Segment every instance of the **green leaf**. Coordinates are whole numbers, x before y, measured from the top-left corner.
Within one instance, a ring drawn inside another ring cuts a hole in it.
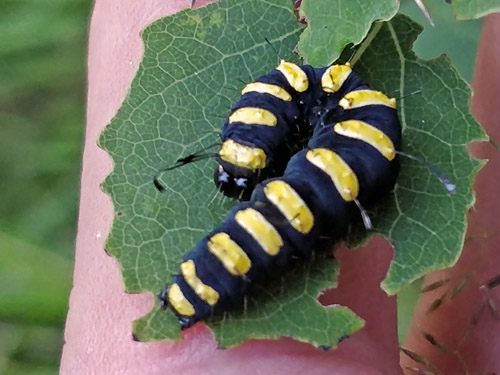
[[[393,0],[374,0],[370,1],[358,0],[303,0],[300,10],[307,19],[308,25],[301,37],[299,43],[299,52],[305,58],[305,62],[314,66],[325,66],[337,60],[345,46],[351,44],[357,45],[364,39],[372,24],[376,20],[390,20],[396,13],[399,6],[399,1]]]
[[[100,144],[113,158],[114,170],[102,186],[112,197],[116,215],[107,244],[107,251],[119,260],[127,292],[151,291],[156,294],[170,282],[178,271],[182,257],[204,235],[220,224],[226,214],[236,203],[217,192],[212,181],[215,160],[198,162],[161,174],[160,179],[167,191],[159,193],[152,184],[153,176],[163,168],[173,165],[177,159],[213,143],[226,115],[245,84],[276,67],[277,58],[263,40],[267,37],[283,58],[295,60],[292,53],[301,29],[295,20],[288,0],[227,0],[193,11],[184,11],[156,22],[144,31],[145,54],[128,96],[116,116],[102,134]],[[392,293],[429,270],[451,265],[456,259],[462,246],[465,226],[465,213],[472,202],[472,175],[481,165],[469,157],[466,148],[467,143],[485,136],[469,114],[467,103],[470,91],[444,57],[430,63],[419,60],[409,52],[420,28],[406,18],[400,17],[387,24],[377,23],[354,57],[355,69],[375,87],[395,96],[423,88],[423,93],[400,101],[401,118],[405,129],[405,151],[427,158],[458,184],[458,193],[453,197],[420,165],[404,159],[400,179],[396,190],[372,217],[377,230],[395,242],[397,252],[396,258],[383,287]],[[249,300],[245,312],[234,311],[208,322],[222,348],[253,338],[274,338],[287,336],[317,345],[336,345],[341,338],[362,328],[363,322],[343,306],[321,307],[316,298],[321,291],[335,285],[338,271],[333,259],[316,254],[316,260],[293,271]],[[160,311],[157,303],[151,313],[134,323],[134,333],[139,340],[179,339],[180,334],[178,322],[170,311]]]
[[[453,0],[452,3],[456,17],[460,20],[464,20],[480,18],[492,13],[500,11],[500,0]]]

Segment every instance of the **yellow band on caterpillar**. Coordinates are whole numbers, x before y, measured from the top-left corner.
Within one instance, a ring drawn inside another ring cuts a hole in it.
[[[352,71],[349,64],[343,65],[333,65],[328,68],[323,75],[321,82],[323,91],[333,93],[339,90],[349,76]]]
[[[275,115],[269,111],[261,108],[251,107],[244,107],[238,109],[232,113],[229,117],[229,123],[241,122],[250,125],[277,126],[277,119]]]
[[[314,224],[314,218],[312,213],[307,205],[295,190],[285,182],[281,180],[274,180],[266,185],[264,188],[264,192],[268,200],[274,204],[285,217],[292,227],[298,231],[298,232],[306,234],[311,230]]]
[[[291,101],[292,99],[291,95],[287,91],[281,87],[273,84],[269,84],[260,82],[255,82],[247,84],[241,93],[242,95],[250,92],[254,92],[268,94],[285,101]]]
[[[187,316],[194,316],[195,312],[193,305],[186,299],[180,288],[178,284],[175,283],[170,286],[168,293],[168,297],[169,303],[180,315]]]
[[[267,254],[274,256],[279,253],[281,246],[283,246],[283,240],[272,224],[259,212],[252,208],[247,208],[236,213],[235,218],[236,222],[251,235]]]
[[[355,199],[359,192],[359,186],[357,178],[355,174],[346,162],[337,154],[329,149],[317,148],[308,151],[306,155],[307,160],[327,174],[331,179],[342,198],[346,201],[351,201]]]
[[[383,105],[392,108],[396,109],[396,99],[392,98],[388,98],[386,95],[379,91],[367,90],[360,90],[356,91],[352,91],[347,94],[339,101],[339,105],[346,109],[350,109],[362,107],[370,105]]]
[[[281,60],[280,65],[276,69],[280,71],[284,76],[287,80],[290,85],[295,91],[299,92],[303,92],[307,90],[309,86],[309,82],[306,74],[300,67],[295,64]]]
[[[362,121],[356,120],[348,120],[335,124],[334,129],[335,132],[341,135],[361,140],[369,144],[378,150],[384,157],[390,161],[394,159],[396,154],[394,145],[388,136],[378,129]]]
[[[223,144],[219,152],[219,157],[223,160],[239,167],[256,170],[257,169],[262,169],[266,167],[266,153],[260,148],[256,148],[238,143],[228,138]]]
[[[224,266],[228,272],[235,276],[241,276],[247,273],[251,266],[251,261],[241,247],[232,240],[227,233],[221,232],[211,237],[208,241],[208,250],[218,258]]]
[[[193,260],[188,260],[180,265],[182,275],[187,284],[190,286],[200,299],[212,306],[216,304],[219,298],[219,294],[216,290],[209,286],[203,283],[197,276],[196,271],[195,264]]]

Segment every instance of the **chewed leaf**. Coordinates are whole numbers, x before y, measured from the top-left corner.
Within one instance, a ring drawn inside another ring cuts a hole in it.
[[[116,116],[102,134],[100,144],[113,158],[114,170],[102,186],[112,198],[116,214],[106,248],[120,263],[126,290],[130,292],[149,291],[156,294],[178,274],[182,257],[199,240],[218,225],[236,202],[222,197],[213,184],[214,159],[206,159],[159,174],[158,181],[165,189],[161,194],[152,181],[159,171],[174,165],[177,161],[217,141],[217,133],[244,84],[275,68],[279,60],[266,42],[266,37],[284,59],[296,61],[293,51],[303,27],[296,22],[289,0],[226,0],[200,9],[184,11],[153,23],[143,31],[145,49],[144,56],[127,98]],[[467,102],[470,93],[446,59],[427,63],[416,59],[409,51],[419,31],[418,27],[406,18],[399,17],[389,23],[377,25],[356,55],[354,69],[375,88],[396,96],[421,89],[423,93],[400,101],[401,119],[405,127],[405,151],[426,157],[457,184],[457,194],[451,197],[425,168],[405,160],[396,191],[371,219],[376,230],[395,242],[397,249],[396,258],[384,287],[392,293],[416,277],[430,270],[451,264],[459,254],[462,243],[466,211],[473,201],[471,187],[472,176],[479,166],[466,152],[467,143],[484,135],[468,113]],[[207,322],[222,347],[232,346],[252,338],[275,338],[285,336],[320,346],[336,346],[338,341],[360,329],[364,323],[354,313],[342,306],[322,307],[317,300],[319,292],[336,284],[337,266],[334,259],[317,254],[316,260],[294,269],[289,274],[248,299],[245,310],[232,312]],[[150,314],[134,323],[134,334],[142,341],[180,338],[179,326],[171,311],[161,311],[158,302]]]
[[[357,45],[364,39],[374,21],[379,20],[389,20],[395,15],[399,7],[399,1],[389,0],[366,1],[362,0],[303,0],[300,10],[306,19],[308,24],[307,28],[301,36],[299,44],[299,51],[308,64],[315,66],[325,66],[336,60],[344,48],[350,44]]]
[[[371,37],[369,45],[362,44],[354,60],[356,70],[374,86],[394,96],[402,96],[416,90],[422,90],[421,94],[399,100],[398,109],[403,128],[403,152],[428,160],[456,186],[456,194],[450,194],[436,178],[420,163],[404,158],[399,179],[392,200],[384,209],[384,215],[377,221],[376,228],[392,242],[396,249],[396,255],[383,286],[388,293],[395,294],[405,285],[431,270],[445,268],[455,263],[462,249],[466,224],[466,213],[475,200],[472,189],[473,178],[482,164],[471,157],[467,150],[467,144],[475,140],[485,140],[486,136],[469,112],[470,89],[444,56],[428,62],[417,58],[411,50],[412,44],[422,28],[405,17],[400,16],[388,23],[375,25],[367,39]]]

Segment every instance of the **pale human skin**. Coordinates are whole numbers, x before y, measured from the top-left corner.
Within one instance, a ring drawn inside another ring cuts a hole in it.
[[[81,199],[73,289],[71,295],[61,366],[61,375],[104,374],[158,375],[177,374],[327,374],[332,375],[365,374],[401,374],[396,325],[396,299],[385,295],[379,288],[393,254],[391,246],[378,237],[368,247],[358,251],[339,250],[337,254],[341,264],[340,287],[322,297],[322,302],[337,303],[348,306],[367,321],[365,328],[341,344],[336,351],[323,352],[311,346],[288,339],[276,340],[253,340],[233,349],[219,350],[209,330],[200,324],[185,332],[182,342],[143,343],[133,342],[131,334],[131,322],[147,313],[152,306],[154,296],[150,294],[130,295],[124,292],[118,264],[102,250],[113,219],[113,208],[109,197],[100,190],[100,184],[113,168],[110,157],[95,145],[98,135],[116,112],[125,96],[141,58],[142,45],[139,33],[150,22],[189,6],[189,0],[97,0],[90,27],[87,126],[83,166]],[[420,301],[406,347],[425,356],[452,375],[463,372],[456,358],[442,353],[423,339],[420,330],[431,332],[439,340],[452,346],[469,323],[482,295],[476,286],[500,273],[499,218],[500,200],[494,198],[500,184],[500,151],[487,144],[474,146],[475,155],[491,159],[490,164],[481,172],[476,184],[477,199],[468,234],[471,238],[458,265],[450,270],[433,273],[427,277],[427,283],[462,273],[474,267],[477,272],[461,295],[430,314],[425,314],[429,304],[440,295],[439,291],[425,295]],[[487,17],[482,36],[473,84],[476,94],[472,102],[474,113],[494,138],[500,139],[500,131],[496,121],[500,116],[500,42],[500,15]],[[500,325],[487,310],[463,348],[463,356],[471,371],[500,371]],[[414,362],[403,356],[402,366],[416,366]],[[500,287],[491,292],[500,305]]]

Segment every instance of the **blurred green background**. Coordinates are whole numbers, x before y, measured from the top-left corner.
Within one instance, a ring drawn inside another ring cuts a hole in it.
[[[91,0],[0,0],[0,267],[0,374],[44,375],[57,373],[63,339],[62,335],[71,284],[79,188],[79,179],[85,115],[85,74],[87,29],[91,5]]]
[[[83,146],[85,107],[85,78],[86,42],[89,16],[92,2],[88,0],[0,0],[0,125],[2,130],[0,143],[0,375],[57,374],[63,338],[63,329],[71,283],[78,200],[81,151]],[[481,21],[455,22],[450,7],[442,1],[427,1],[437,27],[432,28],[411,0],[402,0],[402,9],[426,27],[426,31],[416,43],[416,51],[422,58],[431,58],[447,52],[466,80],[471,78]],[[400,313],[401,333],[405,332],[411,316],[413,303],[418,295],[418,285],[409,288],[400,299]]]

